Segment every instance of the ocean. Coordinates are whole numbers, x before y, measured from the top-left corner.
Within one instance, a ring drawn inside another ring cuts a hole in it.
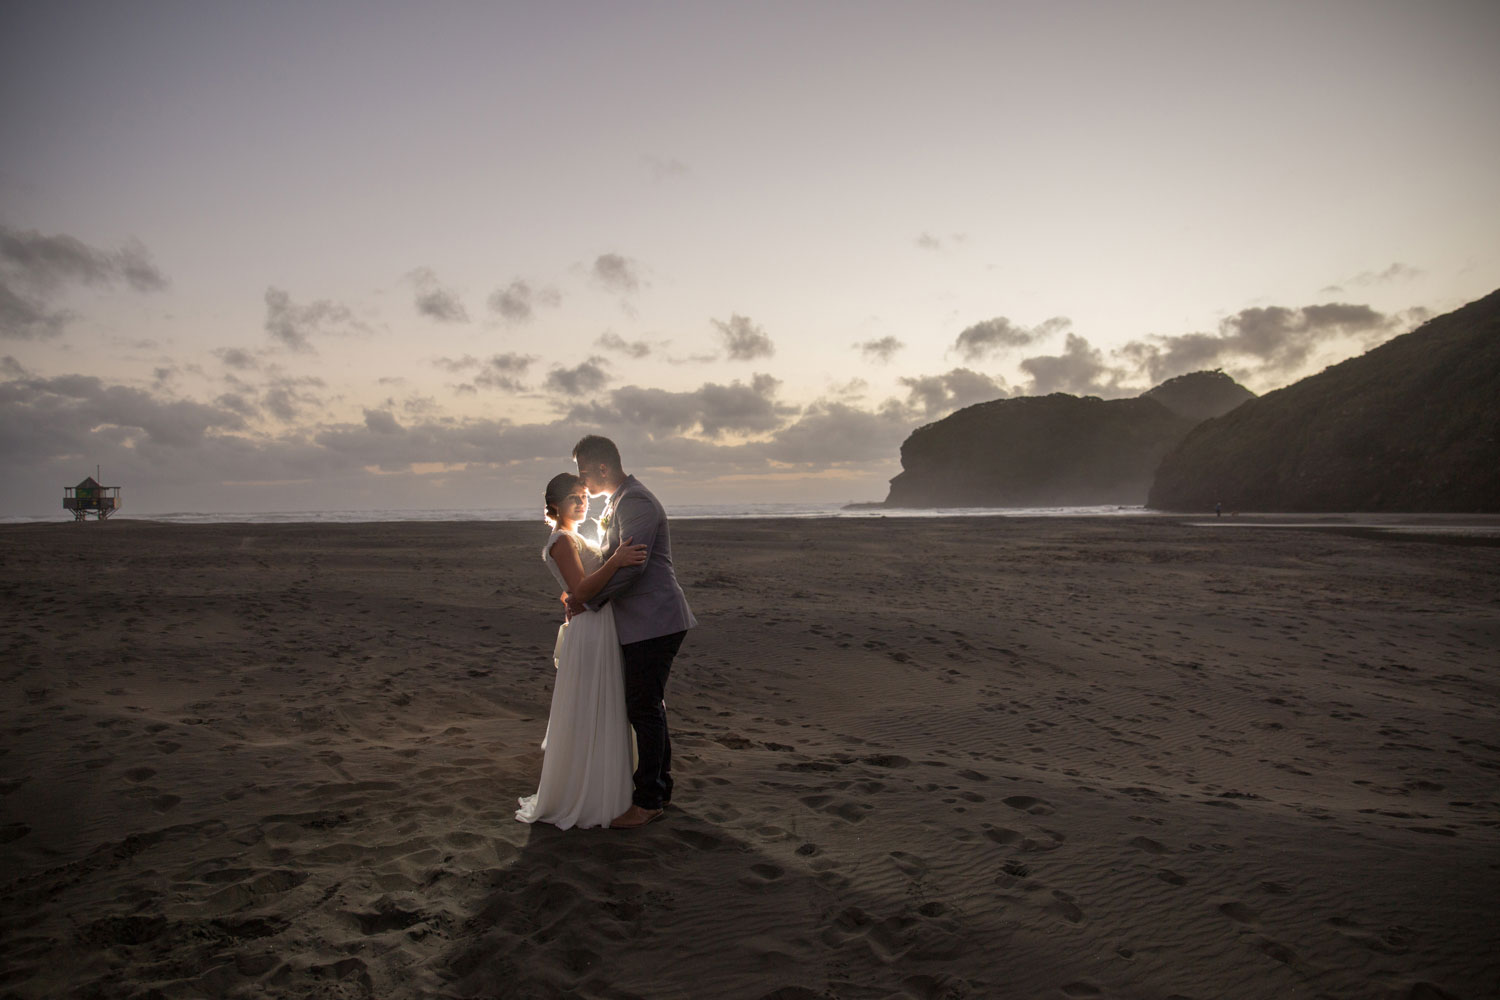
[[[925,518],[962,516],[1059,517],[1148,516],[1154,513],[1141,506],[1044,507],[885,508],[841,503],[748,503],[704,505],[684,504],[668,506],[668,515],[674,519],[694,519]],[[519,508],[453,509],[389,509],[235,512],[184,511],[153,513],[132,512],[123,508],[111,521],[129,520],[179,524],[252,523],[317,523],[340,524],[379,522],[486,521],[541,521],[541,512],[535,507]],[[60,510],[55,513],[0,517],[0,524],[71,522],[70,513]]]

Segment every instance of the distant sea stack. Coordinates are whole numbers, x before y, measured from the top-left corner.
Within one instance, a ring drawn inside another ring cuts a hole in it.
[[[1226,510],[1305,512],[1333,511],[1500,512],[1500,295],[1498,291],[1355,358],[1259,398],[1196,428],[1162,461],[1147,504],[1168,511],[1210,510],[1220,500]]]
[[[973,405],[913,432],[900,448],[903,471],[892,480],[886,505],[912,507],[1137,505],[1145,502],[1159,460],[1208,414],[1225,413],[1254,395],[1220,372],[1200,372],[1174,379],[1137,398],[1112,400],[1063,394],[1005,399]]]

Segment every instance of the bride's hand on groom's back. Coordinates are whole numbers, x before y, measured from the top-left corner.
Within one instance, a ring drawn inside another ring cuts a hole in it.
[[[617,567],[641,565],[647,561],[647,546],[643,544],[632,544],[631,538],[625,538],[610,558],[615,563]]]

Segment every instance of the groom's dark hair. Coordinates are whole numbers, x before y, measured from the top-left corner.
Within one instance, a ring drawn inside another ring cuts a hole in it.
[[[619,450],[612,440],[598,435],[587,435],[579,440],[573,449],[572,456],[580,465],[593,465],[600,462],[605,465],[613,472],[623,472]]]

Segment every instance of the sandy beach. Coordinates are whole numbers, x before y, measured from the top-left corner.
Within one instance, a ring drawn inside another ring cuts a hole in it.
[[[679,576],[701,623],[682,648],[668,693],[678,791],[664,820],[637,832],[563,831],[514,822],[515,799],[534,790],[553,676],[549,656],[561,612],[539,553],[546,527],[512,523],[173,526],[133,521],[0,527],[3,747],[0,751],[0,997],[274,997],[921,998],[1484,998],[1500,994],[1500,547],[1430,533],[1286,528],[1147,518],[681,521],[672,527]]]

